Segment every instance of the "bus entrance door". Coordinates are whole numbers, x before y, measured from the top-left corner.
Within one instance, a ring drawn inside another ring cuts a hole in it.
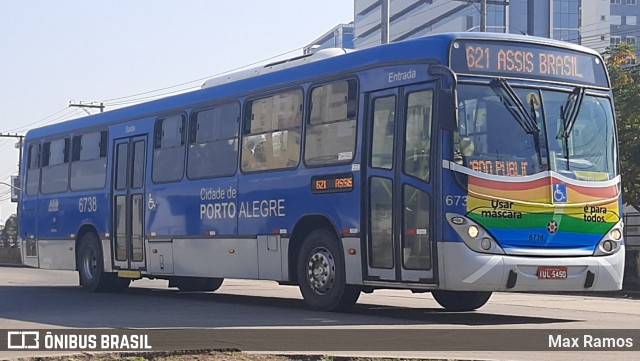
[[[434,86],[422,85],[387,90],[368,94],[368,113],[370,156],[367,178],[368,193],[366,199],[368,216],[367,259],[368,266],[366,279],[373,282],[377,281],[430,284],[434,284],[434,245],[432,241],[432,177],[431,143],[432,115]]]
[[[112,190],[113,194],[113,253],[114,269],[123,270],[140,270],[145,268],[144,235],[144,226],[145,174],[144,176],[146,157],[146,136],[117,139],[114,144],[113,157],[114,161]]]

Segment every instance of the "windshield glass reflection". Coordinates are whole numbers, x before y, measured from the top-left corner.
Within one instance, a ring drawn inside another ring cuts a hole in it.
[[[505,92],[498,92],[488,85],[462,85],[458,89],[460,127],[456,135],[454,157],[456,162],[477,171],[500,176],[525,176],[552,170],[574,179],[602,181],[611,179],[617,175],[614,123],[609,99],[587,95],[583,96],[571,122],[567,122],[565,107],[574,93],[526,88],[513,88],[513,96],[509,94],[510,99],[505,99]],[[516,102],[519,110],[513,110]],[[518,101],[514,102],[514,95]]]

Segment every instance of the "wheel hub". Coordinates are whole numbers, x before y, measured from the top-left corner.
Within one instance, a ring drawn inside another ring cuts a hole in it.
[[[84,273],[87,279],[93,279],[95,276],[97,268],[97,261],[95,253],[92,249],[90,249],[86,251],[85,256],[83,262],[83,267]]]
[[[309,258],[307,269],[308,279],[310,285],[313,291],[319,294],[324,294],[330,290],[335,280],[335,263],[332,254],[327,250],[323,248],[318,248],[312,252],[312,254]]]

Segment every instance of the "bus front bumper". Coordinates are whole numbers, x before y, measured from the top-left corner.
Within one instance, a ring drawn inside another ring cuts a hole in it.
[[[461,242],[445,242],[439,244],[440,280],[439,288],[448,290],[469,291],[574,291],[612,291],[621,289],[624,271],[625,247],[621,246],[620,250],[614,254],[605,256],[559,257],[537,257],[485,254],[474,252]]]

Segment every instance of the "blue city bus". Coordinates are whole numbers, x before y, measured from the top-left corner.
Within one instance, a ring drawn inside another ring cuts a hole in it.
[[[430,293],[446,310],[467,311],[483,306],[494,291],[601,291],[621,289],[624,264],[624,247],[615,123],[611,87],[602,57],[588,48],[542,38],[490,33],[456,33],[436,35],[349,52],[334,49],[208,80],[200,90],[30,130],[25,138],[21,174],[20,233],[24,263],[35,267],[79,271],[80,285],[90,291],[125,290],[133,279],[163,279],[181,291],[216,291],[225,278],[273,280],[285,285],[298,285],[309,308],[326,311],[345,310],[356,303],[360,293],[388,288]]]

